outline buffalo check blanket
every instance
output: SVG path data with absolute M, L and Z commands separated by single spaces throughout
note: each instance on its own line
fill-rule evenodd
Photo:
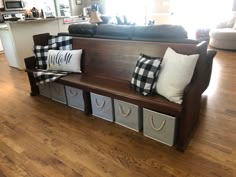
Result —
M 70 36 L 50 36 L 48 42 L 48 46 L 37 46 L 33 48 L 38 50 L 34 50 L 35 55 L 37 60 L 37 64 L 40 66 L 37 66 L 38 70 L 34 72 L 33 73 L 37 85 L 55 81 L 56 80 L 61 77 L 64 76 L 68 75 L 70 72 L 60 71 L 53 71 L 43 70 L 47 68 L 47 60 L 48 50 L 54 49 L 65 50 L 72 50 L 72 37 Z
M 43 84 L 50 82 L 52 82 L 60 78 L 60 77 L 68 75 L 71 72 L 59 71 L 51 71 L 39 70 L 41 71 L 37 71 L 33 72 L 34 77 L 36 81 L 36 85 Z

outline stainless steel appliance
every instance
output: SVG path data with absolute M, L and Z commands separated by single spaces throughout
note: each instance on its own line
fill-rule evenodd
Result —
M 2 12 L 1 15 L 3 19 L 3 23 L 5 21 L 14 21 L 21 20 L 25 20 L 25 14 L 23 12 L 17 11 L 19 12 Z
M 8 11 L 25 10 L 24 9 L 24 2 L 21 0 L 3 0 L 5 10 Z

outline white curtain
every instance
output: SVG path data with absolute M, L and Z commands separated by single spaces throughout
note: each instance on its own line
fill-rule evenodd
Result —
M 172 2 L 174 6 L 175 20 L 177 23 L 193 27 L 212 27 L 214 26 L 222 20 L 227 19 L 231 14 L 232 9 L 233 5 L 233 0 L 172 0 Z
M 125 15 L 130 22 L 135 22 L 135 23 L 140 25 L 144 25 L 146 21 L 148 10 L 149 7 L 152 0 L 106 0 L 106 14 L 115 16 L 118 15 Z

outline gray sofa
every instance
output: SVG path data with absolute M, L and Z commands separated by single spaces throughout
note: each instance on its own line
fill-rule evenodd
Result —
M 236 50 L 236 15 L 235 15 L 228 21 L 222 22 L 217 25 L 216 28 L 211 29 L 210 34 L 210 41 L 209 45 L 216 48 L 220 49 L 235 50 Z
M 99 25 L 85 24 L 71 24 L 68 29 L 69 33 L 59 33 L 59 35 L 69 35 L 79 37 L 104 38 L 107 39 L 132 40 L 143 41 L 164 42 L 191 43 L 199 43 L 199 41 L 193 40 L 188 39 L 187 33 L 185 29 L 181 26 L 177 25 L 155 25 L 145 26 L 123 25 L 119 25 L 103 24 Z

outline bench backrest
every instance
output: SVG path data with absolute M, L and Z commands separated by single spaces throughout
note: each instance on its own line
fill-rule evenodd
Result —
M 200 56 L 196 66 L 192 80 L 193 81 L 196 79 L 208 77 L 209 73 L 205 73 L 208 66 L 209 66 L 207 58 L 207 43 L 193 44 L 172 43 L 156 42 L 135 41 L 125 40 L 101 39 L 93 38 L 73 37 L 73 49 L 83 49 L 82 64 L 82 69 L 84 73 L 91 75 L 96 75 L 124 80 L 130 81 L 139 55 L 141 53 L 152 56 L 163 57 L 165 52 L 168 47 L 170 47 L 176 51 L 176 52 L 188 55 L 197 53 L 201 55 Z M 43 33 L 45 34 L 34 35 L 33 37 L 35 45 L 47 45 L 49 33 Z
M 93 38 L 87 38 L 73 37 L 73 49 L 83 49 L 82 66 L 83 72 L 90 75 L 96 75 L 124 80 L 130 81 L 139 55 L 141 53 L 152 56 L 164 57 L 163 56 L 166 50 L 169 47 L 173 48 L 176 52 L 188 55 L 193 54 L 200 53 L 200 57 L 195 70 L 199 70 L 200 66 L 205 58 L 206 50 L 207 46 L 198 47 L 196 44 L 165 43 L 155 42 L 136 41 L 120 40 L 99 39 Z

